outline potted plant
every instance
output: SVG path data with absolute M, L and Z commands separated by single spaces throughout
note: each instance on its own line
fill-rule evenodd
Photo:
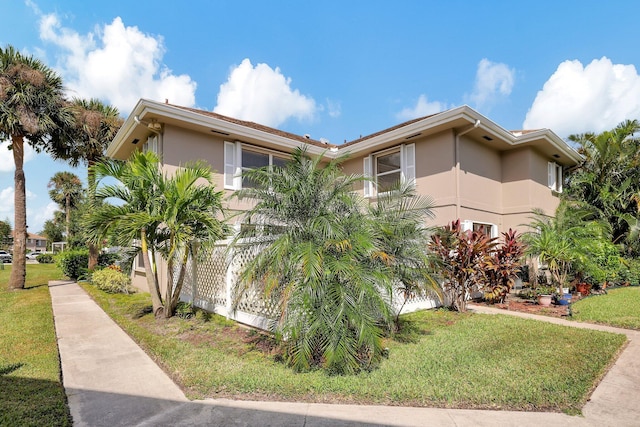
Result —
M 550 286 L 538 286 L 535 290 L 537 297 L 538 304 L 544 307 L 547 307 L 551 305 L 553 298 L 554 289 Z

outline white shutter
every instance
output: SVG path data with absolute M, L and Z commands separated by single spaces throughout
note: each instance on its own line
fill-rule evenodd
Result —
M 556 164 L 552 162 L 548 162 L 548 187 L 555 191 L 556 188 Z
M 461 226 L 461 231 L 468 231 L 473 230 L 473 221 L 469 220 L 464 220 L 466 221 L 462 221 Z
M 371 155 L 364 157 L 363 162 L 363 174 L 365 178 L 370 179 L 372 178 L 372 162 L 373 160 Z M 364 197 L 372 197 L 373 193 L 373 183 L 368 180 L 363 182 L 364 186 L 364 191 L 363 193 Z
M 238 166 L 236 152 L 236 143 L 232 142 L 224 141 L 224 188 L 234 190 L 238 188 L 235 185 L 235 180 L 236 170 Z
M 413 186 L 415 185 L 415 180 L 416 176 L 415 171 L 415 144 L 409 144 L 405 145 L 401 145 L 401 170 L 403 183 L 404 182 L 408 183 Z
M 556 165 L 556 189 L 559 193 L 563 191 L 563 170 L 561 165 Z

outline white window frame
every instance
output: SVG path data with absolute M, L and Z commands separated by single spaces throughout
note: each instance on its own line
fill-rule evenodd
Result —
M 153 135 L 153 136 L 148 137 L 146 142 L 143 147 L 143 152 L 148 152 L 150 151 L 154 153 L 158 154 L 158 146 L 159 142 L 158 141 L 159 139 L 157 135 Z
M 371 180 L 364 182 L 364 189 L 363 193 L 364 197 L 374 197 L 385 193 L 378 193 L 377 187 L 378 176 L 390 175 L 400 172 L 400 177 L 401 181 L 409 183 L 415 187 L 415 180 L 416 176 L 415 171 L 415 143 L 411 144 L 403 144 L 388 149 L 373 153 L 363 158 L 363 175 Z M 391 154 L 396 152 L 400 152 L 400 168 L 379 174 L 377 170 L 377 158 Z
M 560 193 L 563 191 L 563 185 L 562 187 L 563 179 L 563 170 L 562 166 L 554 162 L 548 162 L 548 187 L 553 191 Z
M 287 155 L 284 153 L 277 152 L 260 147 L 247 144 L 237 141 L 234 142 L 224 141 L 224 188 L 231 190 L 238 190 L 242 189 L 242 171 L 252 169 L 252 168 L 242 166 L 242 156 L 243 150 L 268 155 L 269 166 L 273 166 L 274 158 L 287 160 Z
M 482 221 L 470 220 L 466 220 L 462 222 L 461 227 L 462 231 L 473 231 L 475 225 L 482 225 L 491 227 L 491 233 L 490 238 L 498 238 L 499 236 L 498 226 L 495 224 Z

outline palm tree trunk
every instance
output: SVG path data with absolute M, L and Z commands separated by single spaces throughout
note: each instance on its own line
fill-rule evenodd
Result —
M 92 206 L 95 200 L 95 195 L 94 191 L 95 185 L 95 173 L 91 167 L 96 163 L 92 160 L 88 160 L 88 165 L 87 177 L 88 185 L 88 189 L 89 205 Z M 89 250 L 88 263 L 88 270 L 93 271 L 98 264 L 99 251 L 97 246 L 92 242 L 88 240 L 87 245 Z
M 141 244 L 141 249 L 144 262 L 146 279 L 152 301 L 152 307 L 154 315 L 157 317 L 162 313 L 163 307 L 161 299 L 158 291 L 157 280 L 152 268 L 148 253 L 148 248 L 146 236 L 146 229 L 142 229 L 140 234 Z
M 72 195 L 68 194 L 65 197 L 65 226 L 67 245 L 68 245 L 71 237 L 70 232 L 70 225 L 71 217 L 70 219 L 71 211 L 71 206 L 70 208 L 71 202 L 71 196 Z
M 9 283 L 9 289 L 24 289 L 26 274 L 26 241 L 27 237 L 26 210 L 25 176 L 23 168 L 24 156 L 24 140 L 22 136 L 18 135 L 12 135 L 12 146 L 15 167 L 14 180 L 15 189 L 14 196 L 14 228 L 13 255 L 12 268 Z

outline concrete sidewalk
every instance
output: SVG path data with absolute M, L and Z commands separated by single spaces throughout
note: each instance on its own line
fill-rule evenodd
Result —
M 541 320 L 567 323 L 571 326 L 588 327 L 626 333 L 631 341 L 618 361 L 595 391 L 591 400 L 584 409 L 584 417 L 569 416 L 564 414 L 502 411 L 464 410 L 378 406 L 335 405 L 306 403 L 215 400 L 189 401 L 171 380 L 93 301 L 76 283 L 56 281 L 49 283 L 61 360 L 64 385 L 75 426 L 364 426 L 546 426 L 638 426 L 640 421 L 640 333 L 546 318 Z M 494 312 L 491 309 L 477 307 L 478 311 Z

